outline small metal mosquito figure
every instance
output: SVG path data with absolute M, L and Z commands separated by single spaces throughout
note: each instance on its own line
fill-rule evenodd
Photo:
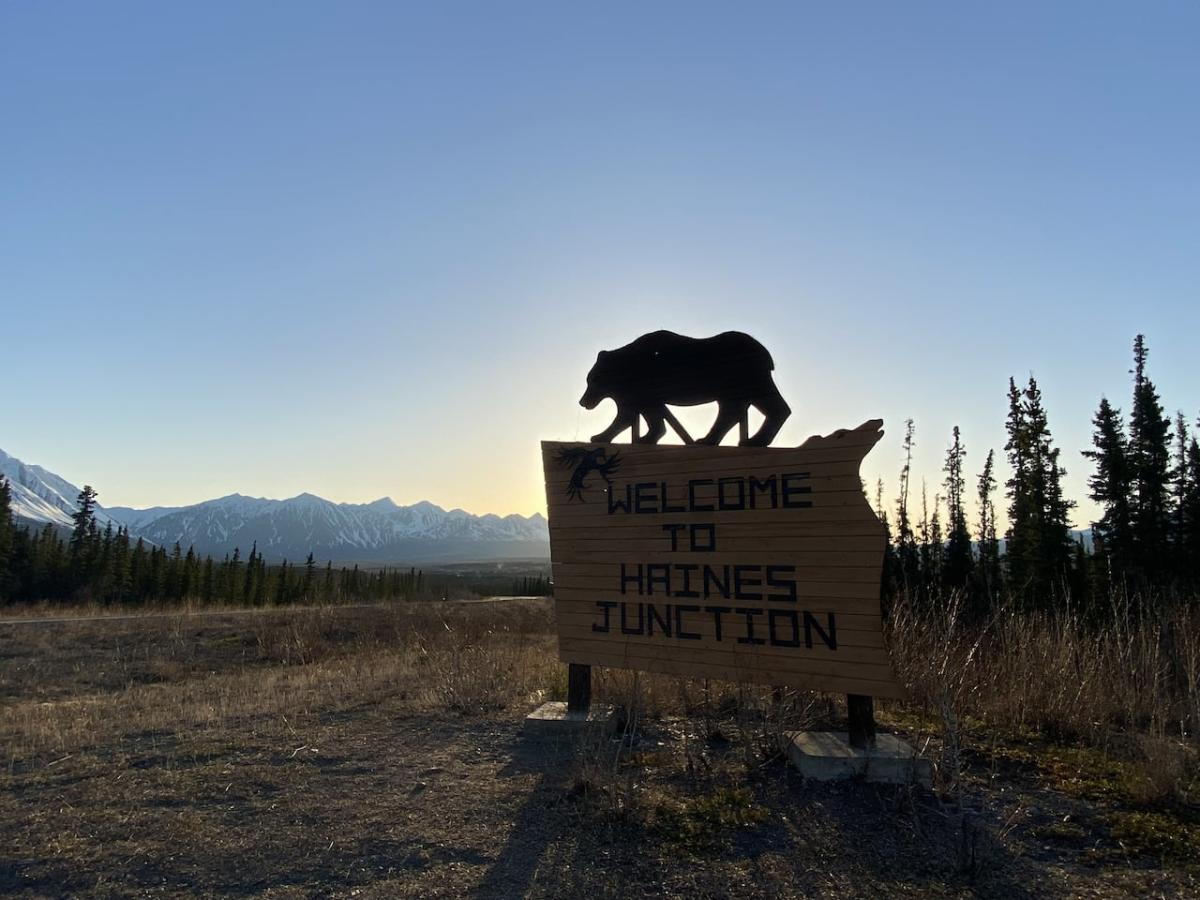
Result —
M 619 468 L 620 460 L 619 451 L 614 451 L 610 456 L 604 447 L 594 449 L 580 448 L 563 449 L 557 455 L 558 462 L 565 467 L 574 466 L 574 470 L 567 488 L 567 495 L 571 501 L 584 502 L 583 493 L 588 486 L 586 480 L 591 473 L 596 472 L 611 486 L 612 476 Z

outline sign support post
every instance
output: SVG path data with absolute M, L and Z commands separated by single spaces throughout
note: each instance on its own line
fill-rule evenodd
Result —
M 585 712 L 589 710 L 591 702 L 591 665 L 577 663 L 568 663 L 568 689 L 567 710 L 573 712 Z
M 856 694 L 847 694 L 848 723 L 848 739 L 851 746 L 860 749 L 868 749 L 876 746 L 876 726 L 873 709 L 873 700 L 871 696 Z

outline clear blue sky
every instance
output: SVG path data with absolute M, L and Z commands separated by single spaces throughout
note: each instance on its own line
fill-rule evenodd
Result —
M 498 513 L 543 509 L 538 439 L 587 437 L 607 424 L 612 405 L 585 414 L 575 405 L 594 354 L 661 326 L 697 336 L 741 328 L 773 350 L 780 385 L 795 411 L 779 443 L 882 416 L 890 433 L 863 470 L 895 486 L 903 418 L 917 420 L 918 473 L 936 485 L 951 426 L 961 424 L 974 474 L 989 447 L 1002 448 L 1007 376 L 1039 376 L 1074 497 L 1083 496 L 1091 415 L 1102 391 L 1127 408 L 1131 338 L 1140 330 L 1150 338 L 1151 370 L 1169 410 L 1200 413 L 1200 302 L 1200 7 L 1194 4 L 607 4 L 191 3 L 7 3 L 0 5 L 0 295 L 5 383 L 0 448 L 98 488 L 106 504 L 181 504 L 231 492 L 286 497 L 307 489 L 335 500 L 366 501 L 384 495 Z

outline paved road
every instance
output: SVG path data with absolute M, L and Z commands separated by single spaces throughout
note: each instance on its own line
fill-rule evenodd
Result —
M 175 611 L 85 616 L 49 617 L 35 617 L 11 619 L 0 618 L 0 627 L 14 625 L 61 624 L 126 621 L 162 618 L 256 615 L 272 613 L 286 613 L 321 609 L 337 611 L 359 609 L 382 608 L 390 604 L 357 604 L 351 605 L 271 607 L 216 609 L 198 610 L 182 609 Z M 452 600 L 447 602 L 467 605 L 490 604 L 523 599 L 543 599 L 524 596 L 497 595 L 488 597 Z

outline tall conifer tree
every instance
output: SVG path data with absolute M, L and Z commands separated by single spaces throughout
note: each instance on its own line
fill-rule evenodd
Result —
M 992 498 L 996 485 L 994 474 L 994 450 L 989 449 L 984 467 L 978 478 L 977 489 L 980 522 L 978 532 L 979 554 L 979 573 L 983 586 L 983 592 L 990 604 L 1000 586 L 999 542 L 997 533 L 995 507 Z
M 1093 421 L 1095 430 L 1092 438 L 1094 449 L 1083 451 L 1083 455 L 1095 462 L 1095 471 L 1089 478 L 1089 495 L 1104 511 L 1100 520 L 1093 524 L 1096 552 L 1107 566 L 1112 579 L 1119 580 L 1134 564 L 1131 496 L 1133 488 L 1129 454 L 1121 412 L 1102 397 Z
M 13 565 L 13 550 L 15 539 L 15 529 L 11 509 L 11 488 L 6 477 L 0 474 L 0 601 L 7 599 L 14 580 Z
M 1035 605 L 1045 605 L 1066 582 L 1073 550 L 1069 534 L 1069 512 L 1075 503 L 1066 499 L 1062 491 L 1061 478 L 1066 472 L 1059 464 L 1060 451 L 1054 446 L 1039 386 L 1032 375 L 1024 392 L 1017 391 L 1014 380 L 1010 379 L 1009 441 L 1006 445 L 1013 473 L 1008 483 L 1010 501 L 1007 557 L 1013 590 Z
M 1194 435 L 1188 445 L 1186 465 L 1187 473 L 1187 487 L 1182 501 L 1183 511 L 1182 519 L 1184 532 L 1182 554 L 1182 562 L 1185 573 L 1185 581 L 1194 587 L 1200 586 L 1200 444 Z M 1200 430 L 1200 421 L 1196 426 Z
M 304 590 L 304 598 L 306 602 L 310 602 L 313 598 L 316 568 L 316 564 L 313 553 L 310 551 L 307 557 L 305 565 Z
M 1030 545 L 1034 519 L 1029 498 L 1032 478 L 1029 463 L 1030 453 L 1027 421 L 1021 393 L 1010 376 L 1008 393 L 1009 409 L 1006 424 L 1007 439 L 1005 449 L 1011 472 L 1010 477 L 1006 482 L 1006 491 L 1009 501 L 1008 511 L 1009 527 L 1006 536 L 1006 561 L 1012 590 L 1018 593 L 1027 589 L 1030 574 L 1027 570 L 1031 554 Z
M 1178 412 L 1175 421 L 1175 431 L 1170 476 L 1171 481 L 1168 526 L 1168 543 L 1172 566 L 1177 577 L 1183 578 L 1189 575 L 1186 558 L 1187 532 L 1186 502 L 1190 487 L 1189 480 L 1188 453 L 1190 438 L 1185 417 L 1182 412 Z
M 959 426 L 953 428 L 953 442 L 947 453 L 944 469 L 946 474 L 945 485 L 947 492 L 947 539 L 943 572 L 944 583 L 951 589 L 961 589 L 966 586 L 971 576 L 973 564 L 972 544 L 966 516 L 964 499 L 965 485 L 963 466 L 966 450 L 961 441 Z
M 900 476 L 899 494 L 897 500 L 897 529 L 896 538 L 899 575 L 901 583 L 906 590 L 915 591 L 919 581 L 919 557 L 909 512 L 909 492 L 911 477 L 912 456 L 914 445 L 914 424 L 912 418 L 905 421 L 905 433 L 903 441 L 904 462 Z
M 88 579 L 93 547 L 93 539 L 95 531 L 95 508 L 97 493 L 90 485 L 84 485 L 77 498 L 77 510 L 71 515 L 74 523 L 70 544 L 70 555 L 74 576 L 79 587 Z
M 1170 420 L 1165 416 L 1156 388 L 1146 373 L 1148 349 L 1143 335 L 1138 334 L 1134 343 L 1134 394 L 1129 426 L 1129 456 L 1134 495 L 1132 522 L 1137 555 L 1144 575 L 1152 580 L 1158 580 L 1163 573 L 1168 529 Z

